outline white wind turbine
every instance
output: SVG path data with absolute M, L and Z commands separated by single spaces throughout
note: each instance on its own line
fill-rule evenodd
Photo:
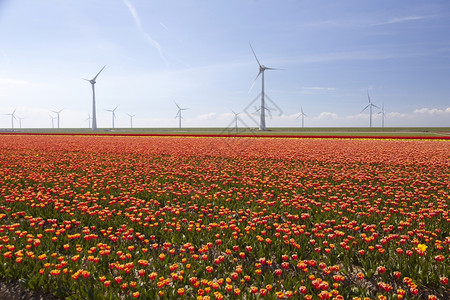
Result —
M 301 108 L 301 112 L 298 116 L 297 118 L 300 118 L 301 116 L 302 120 L 302 128 L 304 128 L 304 117 L 308 115 L 304 114 L 302 107 Z
M 17 116 L 17 117 L 19 121 L 19 127 L 21 130 L 22 126 L 22 120 L 25 118 L 21 117 Z
M 49 115 L 51 119 L 52 123 L 52 129 L 54 129 L 54 120 L 58 118 L 51 115 Z
M 384 104 L 382 104 L 382 107 L 381 112 L 378 113 L 382 115 L 382 128 L 384 128 L 385 115 Z
M 112 128 L 116 128 L 114 126 L 114 121 L 116 118 L 115 111 L 118 107 L 117 105 L 114 109 L 110 110 L 106 109 L 106 111 L 108 111 L 112 113 Z
M 56 116 L 57 122 L 57 127 L 59 130 L 60 126 L 60 113 L 64 110 L 62 109 L 58 111 L 51 110 L 52 112 L 57 114 L 57 118 Z
M 180 119 L 179 120 L 179 127 L 181 130 L 181 123 L 182 115 L 182 111 L 185 110 L 190 109 L 188 108 L 182 108 L 175 102 L 176 105 L 178 109 L 177 113 L 175 117 L 176 118 Z
M 91 121 L 92 119 L 89 113 L 88 114 L 88 118 L 85 120 L 88 120 L 89 124 L 88 128 L 91 128 Z
M 260 64 L 260 63 L 251 45 L 250 43 L 250 45 L 251 49 L 257 62 L 259 66 L 259 71 L 250 89 L 251 90 L 256 81 L 260 75 L 262 80 L 261 99 L 260 116 L 260 121 L 259 130 L 266 130 L 265 117 L 265 110 L 267 109 L 265 106 L 264 82 L 264 71 L 267 70 L 280 70 L 275 68 L 270 68 Z
M 14 128 L 14 119 L 17 119 L 15 115 L 15 113 L 16 109 L 11 113 L 5 115 L 10 115 L 11 117 L 11 124 L 13 130 Z
M 92 130 L 97 130 L 97 123 L 96 114 L 95 95 L 95 87 L 96 79 L 106 66 L 106 64 L 97 74 L 94 78 L 90 80 L 88 79 L 83 79 L 90 82 L 92 87 L 93 96 L 92 117 Z
M 232 110 L 230 111 L 232 111 L 234 115 L 235 131 L 238 132 L 238 124 L 237 126 L 238 120 L 238 115 L 241 113 L 237 113 Z
M 130 118 L 130 125 L 131 127 L 129 128 L 133 128 L 133 117 L 137 115 L 135 114 L 133 115 L 127 114 Z
M 368 108 L 369 108 L 370 118 L 370 128 L 372 128 L 372 107 L 374 107 L 379 108 L 379 107 L 372 103 L 370 97 L 368 90 L 367 93 L 369 103 L 361 112 L 361 113 L 367 109 Z

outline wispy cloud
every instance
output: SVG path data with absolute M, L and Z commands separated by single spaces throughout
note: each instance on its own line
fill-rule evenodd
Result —
M 335 61 L 345 61 L 368 60 L 380 60 L 391 59 L 397 54 L 377 49 L 375 50 L 372 49 L 362 50 L 349 51 L 331 52 L 318 53 L 310 54 L 306 54 L 301 56 L 289 57 L 279 61 L 284 64 L 295 63 L 319 63 Z
M 394 112 L 390 112 L 386 114 L 386 117 L 389 118 L 393 119 L 406 118 L 411 116 L 406 113 Z
M 328 91 L 337 90 L 334 88 L 326 87 L 322 87 L 315 86 L 311 87 L 304 87 L 302 88 L 306 90 L 319 91 Z
M 315 118 L 320 119 L 329 118 L 333 119 L 337 119 L 338 117 L 339 116 L 335 113 L 329 112 L 322 112 Z
M 134 6 L 127 0 L 123 0 L 123 3 L 126 5 L 130 12 L 133 18 L 135 24 L 138 30 L 143 36 L 146 41 L 151 45 L 158 50 L 160 57 L 167 63 L 162 51 L 161 45 L 155 40 L 143 29 L 141 21 Z
M 217 114 L 214 112 L 210 112 L 210 113 L 199 115 L 198 118 L 200 120 L 209 120 L 215 118 Z
M 429 108 L 425 108 L 415 109 L 413 112 L 413 113 L 418 114 L 437 115 L 450 115 L 450 107 L 445 108 L 447 109 Z
M 380 25 L 384 25 L 400 23 L 414 21 L 425 19 L 430 17 L 432 16 L 418 16 L 414 15 L 412 16 L 408 16 L 398 17 L 392 18 L 386 21 L 378 23 L 372 24 L 375 26 Z
M 4 79 L 0 78 L 0 85 L 26 85 L 30 84 L 29 82 L 24 80 L 8 79 Z

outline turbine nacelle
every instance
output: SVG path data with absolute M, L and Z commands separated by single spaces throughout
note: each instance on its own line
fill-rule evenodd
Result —
M 83 79 L 89 82 L 93 85 L 95 85 L 96 81 L 95 80 Z

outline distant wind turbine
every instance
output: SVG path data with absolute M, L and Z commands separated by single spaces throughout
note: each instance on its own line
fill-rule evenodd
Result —
M 133 115 L 127 114 L 130 118 L 130 128 L 133 128 L 133 117 L 137 115 L 135 114 Z
M 234 115 L 235 131 L 238 132 L 238 127 L 237 125 L 238 121 L 237 123 L 238 119 L 238 115 L 241 113 L 237 113 L 232 110 L 232 111 Z
M 178 109 L 178 111 L 175 117 L 176 118 L 180 119 L 179 120 L 179 128 L 181 128 L 181 127 L 182 111 L 185 110 L 190 109 L 188 108 L 182 108 L 175 102 L 176 105 Z
M 381 112 L 378 113 L 382 115 L 382 128 L 384 128 L 385 115 L 384 104 L 382 104 L 382 107 Z
M 57 120 L 57 127 L 59 130 L 60 126 L 60 113 L 64 110 L 62 109 L 58 111 L 50 110 L 58 115 L 57 116 L 56 118 Z
M 58 118 L 51 115 L 49 115 L 52 121 L 52 129 L 54 129 L 54 120 Z
M 106 64 L 97 74 L 94 78 L 90 80 L 88 79 L 83 79 L 90 82 L 92 87 L 93 96 L 92 117 L 92 130 L 97 130 L 97 124 L 96 113 L 95 94 L 95 87 L 96 79 L 106 66 Z
M 260 63 L 251 45 L 250 43 L 250 45 L 251 49 L 257 62 L 259 66 L 259 71 L 250 89 L 251 90 L 256 81 L 261 74 L 261 76 L 262 81 L 261 98 L 260 117 L 260 121 L 259 130 L 266 130 L 265 117 L 265 111 L 266 109 L 265 104 L 264 83 L 264 71 L 267 70 L 280 70 L 275 68 L 270 68 L 260 64 Z
M 368 108 L 369 108 L 370 118 L 370 128 L 372 128 L 372 107 L 374 107 L 379 108 L 379 107 L 372 103 L 370 97 L 368 90 L 367 93 L 369 103 L 361 112 L 361 113 L 367 109 Z
M 11 126 L 13 130 L 14 128 L 14 119 L 18 119 L 15 117 L 15 113 L 16 109 L 11 113 L 5 115 L 10 115 L 11 117 Z
M 19 127 L 21 130 L 22 126 L 22 120 L 25 118 L 21 117 L 17 116 L 17 117 L 19 120 Z
M 308 115 L 304 114 L 302 107 L 301 108 L 301 112 L 298 116 L 297 118 L 301 117 L 302 119 L 302 128 L 304 128 L 304 117 Z
M 114 121 L 116 118 L 115 111 L 118 107 L 117 105 L 114 109 L 110 110 L 107 109 L 106 111 L 108 111 L 112 113 L 112 128 L 116 128 L 114 126 Z
M 88 128 L 91 128 L 91 121 L 92 119 L 89 113 L 88 114 L 88 118 L 85 120 L 88 120 L 89 124 Z

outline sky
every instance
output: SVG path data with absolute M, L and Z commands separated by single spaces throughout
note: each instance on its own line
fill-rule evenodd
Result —
M 176 102 L 182 109 L 182 127 L 234 127 L 235 111 L 239 127 L 258 127 L 261 85 L 261 76 L 255 79 L 260 69 L 250 46 L 262 65 L 280 70 L 265 70 L 266 120 L 267 127 L 301 127 L 300 111 L 304 110 L 304 127 L 369 127 L 368 96 L 374 105 L 372 117 L 373 127 L 381 127 L 384 107 L 384 126 L 389 127 L 450 127 L 450 0 L 380 0 L 376 1 L 360 0 L 226 0 L 160 0 L 0 0 L 0 129 L 25 128 L 57 128 L 56 111 L 60 111 L 60 128 L 88 128 L 92 112 L 92 85 L 84 79 L 91 79 L 106 65 L 95 85 L 98 128 L 112 128 L 112 110 L 117 106 L 115 128 L 138 127 L 178 127 Z

